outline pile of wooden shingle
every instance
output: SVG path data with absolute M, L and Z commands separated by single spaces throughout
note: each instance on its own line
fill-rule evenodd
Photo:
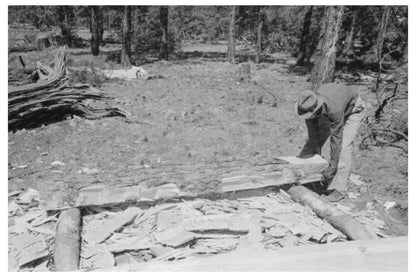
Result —
M 39 203 L 39 193 L 33 189 L 20 190 L 9 193 L 8 208 L 8 265 L 9 271 L 49 271 L 52 266 L 51 262 L 57 217 L 57 213 L 51 215 L 45 210 L 38 207 Z
M 128 197 L 127 189 L 114 197 L 115 204 L 101 205 L 100 199 L 108 199 L 107 194 L 98 187 L 83 189 L 78 203 L 96 201 L 97 205 L 82 206 L 82 214 L 81 251 L 79 264 L 80 270 L 92 270 L 147 262 L 170 261 L 221 254 L 255 245 L 267 249 L 279 249 L 301 245 L 334 243 L 346 240 L 346 236 L 318 217 L 309 207 L 295 202 L 282 190 L 267 189 L 242 192 L 219 197 L 193 198 L 170 198 L 179 192 L 172 183 L 147 192 L 148 196 L 155 196 L 162 200 L 155 202 L 117 202 L 118 198 L 122 199 Z M 52 212 L 40 205 L 39 193 L 32 189 L 10 192 L 9 197 L 9 271 L 47 271 L 54 270 L 53 253 L 59 211 Z M 346 205 L 337 207 L 355 217 L 374 234 L 383 236 L 384 223 L 379 219 L 376 211 L 370 207 L 366 211 L 352 212 Z M 93 194 L 96 198 L 89 198 Z
M 181 259 L 191 256 L 208 256 L 231 251 L 235 249 L 253 244 L 260 244 L 267 248 L 275 249 L 307 244 L 329 243 L 346 240 L 345 236 L 326 222 L 318 218 L 310 208 L 294 202 L 282 191 L 261 196 L 211 200 L 205 199 L 197 199 L 190 201 L 182 201 L 175 203 L 164 203 L 147 208 L 132 206 L 126 208 L 113 208 L 107 209 L 90 207 L 86 209 L 88 214 L 83 217 L 83 224 L 80 268 L 84 270 L 152 261 L 169 261 Z

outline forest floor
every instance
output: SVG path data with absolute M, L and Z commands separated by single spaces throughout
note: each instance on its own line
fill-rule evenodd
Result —
M 34 129 L 25 129 L 8 133 L 9 191 L 24 188 L 33 188 L 40 192 L 41 198 L 51 194 L 65 196 L 91 184 L 101 184 L 114 186 L 157 185 L 163 182 L 176 182 L 181 188 L 205 190 L 209 188 L 199 171 L 209 166 L 211 171 L 229 165 L 246 167 L 253 163 L 267 161 L 280 156 L 293 156 L 299 153 L 307 138 L 306 125 L 293 112 L 297 92 L 309 86 L 305 70 L 293 70 L 294 59 L 287 55 L 272 56 L 267 62 L 257 64 L 251 63 L 252 82 L 237 82 L 235 76 L 239 67 L 225 62 L 226 45 L 203 45 L 184 48 L 182 53 L 169 61 L 159 61 L 141 65 L 148 73 L 161 75 L 166 78 L 150 80 L 139 79 L 130 81 L 112 80 L 103 83 L 100 89 L 114 98 L 113 105 L 128 111 L 138 118 L 138 122 L 128 122 L 122 118 L 112 117 L 92 121 L 76 117 Z M 365 209 L 370 205 L 379 210 L 386 224 L 386 233 L 394 236 L 407 235 L 408 205 L 408 153 L 403 148 L 384 146 L 369 146 L 366 150 L 358 147 L 365 134 L 366 128 L 365 123 L 360 130 L 354 148 L 352 173 L 359 175 L 366 185 L 360 186 L 349 183 L 349 197 L 340 202 L 358 211 Z M 93 66 L 103 69 L 115 66 L 106 61 L 107 52 L 94 59 L 87 51 L 68 49 L 69 66 Z M 354 86 L 368 103 L 373 105 L 369 113 L 375 110 L 376 96 L 369 89 L 372 84 L 358 84 Z M 45 62 L 52 59 L 54 51 L 22 53 L 24 59 L 30 64 L 38 60 Z M 161 174 L 159 180 L 149 180 L 143 172 L 157 169 Z M 193 166 L 193 170 L 177 175 L 174 170 L 186 165 Z M 9 67 L 18 66 L 17 55 L 9 55 Z M 274 100 L 264 87 L 277 97 L 277 107 L 272 106 Z M 407 99 L 399 109 L 407 114 Z M 384 206 L 386 202 L 394 202 L 395 206 L 386 210 Z

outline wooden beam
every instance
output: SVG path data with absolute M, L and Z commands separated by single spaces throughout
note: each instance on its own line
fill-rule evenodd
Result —
M 399 237 L 375 240 L 355 241 L 328 244 L 300 246 L 276 250 L 264 249 L 258 246 L 250 247 L 232 252 L 228 254 L 222 254 L 205 258 L 189 257 L 183 260 L 171 262 L 150 262 L 96 270 L 105 272 L 110 271 L 408 271 L 408 237 Z
M 293 186 L 288 190 L 288 194 L 297 202 L 307 205 L 320 217 L 327 220 L 332 226 L 339 230 L 343 233 L 349 238 L 353 240 L 358 240 L 373 239 L 373 237 L 368 231 L 365 226 L 360 223 L 351 216 L 345 213 L 337 208 L 327 200 L 319 196 L 319 195 L 303 186 Z

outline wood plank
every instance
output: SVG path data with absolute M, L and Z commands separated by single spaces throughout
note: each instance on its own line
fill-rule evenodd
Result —
M 221 271 L 302 271 L 302 272 L 313 271 L 408 271 L 408 237 L 398 237 L 396 238 L 391 238 L 372 240 L 354 241 L 317 245 L 308 245 L 274 250 L 258 248 L 250 248 L 205 258 L 197 258 L 189 257 L 182 261 L 168 262 L 151 262 L 132 265 L 126 265 L 103 269 L 100 271 Z
M 157 213 L 156 218 L 157 231 L 163 231 L 172 228 L 181 224 L 183 219 L 183 217 L 178 211 L 166 210 L 162 210 Z
M 249 220 L 251 219 L 251 214 L 240 214 L 236 215 L 232 214 L 222 214 L 220 215 L 210 215 L 197 217 L 184 220 L 182 224 L 185 230 L 196 232 L 213 231 L 224 231 L 231 232 L 248 233 L 250 230 Z
M 105 186 L 98 185 L 96 186 L 92 186 L 81 189 L 79 192 L 78 198 L 76 202 L 76 206 L 80 207 L 84 206 L 97 205 L 107 205 L 118 204 L 128 202 L 133 202 L 137 201 L 140 197 L 140 191 L 139 187 L 135 187 L 113 188 Z
M 82 258 L 80 262 L 80 267 L 85 270 L 92 269 L 96 269 L 110 267 L 114 266 L 115 262 L 115 259 L 112 253 L 109 252 L 105 244 L 99 244 L 97 245 L 88 245 L 82 249 L 81 256 Z
M 13 268 L 21 267 L 31 262 L 44 258 L 49 255 L 48 245 L 43 237 L 32 234 L 27 232 L 16 236 L 9 236 L 9 254 L 8 256 L 9 260 L 12 260 Z
M 140 208 L 134 207 L 129 207 L 119 215 L 116 216 L 109 220 L 104 221 L 102 225 L 97 228 L 87 229 L 82 237 L 89 243 L 96 244 L 102 242 L 112 235 L 111 234 L 122 227 L 128 223 L 133 221 L 136 217 L 142 214 L 144 212 Z
M 131 250 L 136 251 L 145 249 L 149 249 L 152 245 L 147 238 L 135 237 L 131 237 L 124 240 L 119 241 L 113 244 L 108 244 L 107 247 L 109 251 L 113 253 L 117 253 L 129 250 L 130 252 Z
M 160 243 L 163 245 L 170 246 L 175 248 L 183 245 L 191 241 L 195 238 L 194 234 L 185 230 L 182 226 L 180 226 L 170 229 L 154 234 L 155 239 Z
M 314 156 L 306 158 L 299 157 L 295 156 L 289 156 L 279 157 L 280 160 L 283 160 L 293 165 L 318 165 L 327 164 L 327 162 L 324 158 L 319 155 L 314 155 Z

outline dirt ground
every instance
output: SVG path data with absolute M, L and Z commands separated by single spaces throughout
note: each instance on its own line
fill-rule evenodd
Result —
M 203 191 L 213 185 L 205 181 L 206 171 L 213 175 L 231 170 L 248 168 L 252 164 L 268 161 L 280 156 L 297 155 L 307 139 L 306 125 L 293 112 L 297 92 L 308 87 L 308 75 L 292 71 L 294 59 L 286 55 L 273 57 L 273 61 L 257 65 L 251 64 L 252 82 L 237 82 L 235 76 L 238 66 L 226 63 L 223 59 L 226 47 L 215 45 L 215 51 L 204 45 L 204 53 L 194 45 L 176 59 L 169 61 L 160 61 L 142 65 L 150 74 L 161 74 L 165 79 L 124 81 L 114 80 L 104 83 L 100 89 L 114 98 L 111 104 L 133 113 L 137 121 L 129 122 L 122 118 L 113 117 L 92 121 L 77 117 L 31 130 L 22 130 L 8 133 L 9 191 L 29 187 L 40 191 L 41 197 L 58 196 L 64 197 L 75 193 L 80 188 L 94 184 L 101 184 L 120 187 L 138 185 L 153 186 L 172 181 L 185 189 Z M 358 149 L 363 135 L 360 129 L 353 157 L 353 173 L 358 174 L 367 185 L 359 187 L 351 183 L 349 188 L 350 198 L 343 200 L 342 204 L 351 205 L 358 211 L 372 205 L 378 209 L 387 225 L 386 233 L 393 236 L 407 235 L 408 201 L 407 168 L 408 152 L 396 147 L 371 146 L 367 149 Z M 111 67 L 105 60 L 106 53 L 96 59 L 82 51 L 70 49 L 68 58 L 72 66 L 93 65 L 103 68 Z M 371 93 L 368 85 L 354 85 L 367 102 L 374 104 L 375 94 Z M 41 60 L 54 54 L 54 53 L 22 54 L 26 60 Z M 264 87 L 277 97 L 277 107 L 271 106 L 274 100 Z M 397 203 L 386 211 L 384 205 L 388 201 Z M 9 66 L 17 61 L 16 56 L 9 56 Z M 160 172 L 159 178 L 149 177 L 151 172 Z

